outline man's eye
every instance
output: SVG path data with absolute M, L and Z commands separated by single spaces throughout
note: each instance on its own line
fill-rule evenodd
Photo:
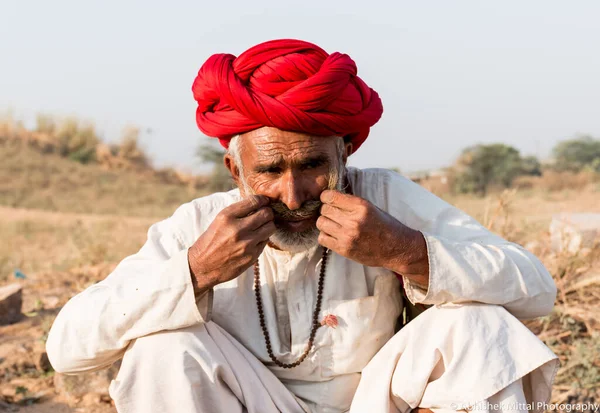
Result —
M 324 163 L 316 161 L 315 162 L 311 162 L 304 165 L 304 169 L 313 169 L 319 167 Z
M 278 174 L 282 171 L 280 170 L 282 169 L 274 167 L 272 168 L 267 168 L 264 172 L 268 174 Z

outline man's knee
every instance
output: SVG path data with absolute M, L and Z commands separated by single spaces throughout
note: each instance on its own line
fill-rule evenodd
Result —
M 475 343 L 482 343 L 496 341 L 500 344 L 505 341 L 515 332 L 527 334 L 525 326 L 501 306 L 477 303 L 466 303 L 462 304 L 450 304 L 432 307 L 425 311 L 407 325 L 409 329 L 405 333 L 436 343 L 444 342 L 449 340 L 459 347 L 471 345 Z
M 201 358 L 207 340 L 209 338 L 204 325 L 198 325 L 178 330 L 164 331 L 141 337 L 135 340 L 130 346 L 126 352 L 123 359 L 123 364 L 137 364 L 136 368 L 143 364 L 144 369 L 150 369 L 159 371 L 170 366 L 181 366 L 193 359 Z
M 176 411 L 173 406 L 178 406 L 177 411 L 206 411 L 199 408 L 203 403 L 216 405 L 231 392 L 227 387 L 217 385 L 221 377 L 217 364 L 221 359 L 219 350 L 207 331 L 206 326 L 202 324 L 178 330 L 165 331 L 141 337 L 132 342 L 125 354 L 117 378 L 111 383 L 110 394 L 116 402 L 119 411 Z

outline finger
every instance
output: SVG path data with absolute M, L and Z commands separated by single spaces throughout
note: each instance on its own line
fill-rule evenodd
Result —
M 252 195 L 242 200 L 229 206 L 224 209 L 228 213 L 237 218 L 243 218 L 256 211 L 262 207 L 268 205 L 270 201 L 267 197 L 260 195 Z
M 263 241 L 260 241 L 256 246 L 256 259 L 258 259 L 258 257 L 262 252 L 268 243 L 269 240 L 267 239 Z
M 325 216 L 336 221 L 336 217 L 340 216 L 341 215 L 347 215 L 348 211 L 344 210 L 332 205 L 328 204 L 322 204 L 321 207 L 320 212 L 321 216 Z
M 256 230 L 267 222 L 273 221 L 274 217 L 274 213 L 270 207 L 262 207 L 252 214 L 246 217 L 240 219 L 240 221 L 242 228 L 246 228 L 252 230 Z
M 333 190 L 324 190 L 320 196 L 320 200 L 325 204 L 331 205 L 343 210 L 351 210 L 355 207 L 357 203 L 363 202 L 362 198 L 357 197 L 353 195 L 343 193 L 339 191 Z
M 340 224 L 334 221 L 329 218 L 322 215 L 317 220 L 316 225 L 319 230 L 331 236 L 335 236 L 342 228 Z
M 276 227 L 273 221 L 269 221 L 254 231 L 253 236 L 253 238 L 260 242 L 267 240 L 274 234 L 277 228 Z
M 337 244 L 337 240 L 333 237 L 324 232 L 321 232 L 318 237 L 318 244 L 333 251 L 336 251 Z

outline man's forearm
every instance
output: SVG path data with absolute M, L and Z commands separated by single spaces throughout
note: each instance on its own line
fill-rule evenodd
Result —
M 404 233 L 399 235 L 395 246 L 393 255 L 384 267 L 407 278 L 427 290 L 429 283 L 429 261 L 428 257 L 427 244 L 422 232 L 406 227 Z

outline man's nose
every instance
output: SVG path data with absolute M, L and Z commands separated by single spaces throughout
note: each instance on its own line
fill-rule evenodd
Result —
M 294 210 L 299 209 L 306 200 L 302 187 L 301 183 L 297 176 L 293 172 L 289 171 L 282 177 L 281 200 L 290 210 Z

